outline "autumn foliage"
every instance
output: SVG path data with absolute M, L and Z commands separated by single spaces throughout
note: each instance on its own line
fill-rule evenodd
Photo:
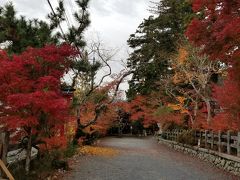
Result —
M 218 0 L 220 1 L 213 0 L 209 1 L 201 0 L 194 0 L 192 4 L 193 9 L 196 14 L 196 16 L 189 25 L 186 34 L 190 41 L 196 46 L 201 47 L 201 53 L 206 53 L 212 61 L 224 62 L 224 65 L 228 72 L 227 77 L 223 76 L 223 80 L 222 84 L 214 85 L 212 90 L 213 94 L 213 99 L 221 106 L 220 112 L 217 113 L 212 121 L 208 126 L 208 128 L 215 129 L 230 129 L 239 130 L 239 108 L 240 102 L 238 97 L 240 89 L 239 82 L 240 82 L 239 75 L 239 66 L 240 50 L 239 46 L 240 34 L 240 17 L 239 13 L 240 3 L 238 0 Z
M 137 96 L 134 100 L 130 102 L 128 108 L 132 115 L 131 117 L 133 120 L 145 117 L 144 123 L 153 122 L 172 122 L 193 128 L 220 130 L 225 130 L 229 129 L 236 130 L 240 129 L 239 115 L 240 109 L 240 101 L 238 97 L 240 92 L 239 64 L 240 52 L 239 41 L 240 43 L 240 17 L 239 13 L 240 3 L 238 0 L 226 1 L 228 0 L 192 0 L 192 8 L 194 13 L 194 17 L 188 26 L 185 33 L 186 39 L 179 40 L 178 47 L 168 63 L 169 69 L 171 73 L 167 74 L 156 80 L 159 85 L 156 91 L 163 95 L 157 100 L 156 94 L 153 99 L 148 93 L 147 97 Z M 153 116 L 151 115 L 157 115 L 157 118 Z M 143 103 L 143 98 L 146 101 Z M 169 107 L 170 111 L 167 110 Z
M 174 43 L 170 46 L 178 47 L 166 53 L 169 38 L 163 41 L 166 48 L 158 52 L 146 46 L 146 53 L 150 58 L 146 66 L 145 51 L 143 56 L 132 57 L 141 60 L 135 78 L 141 86 L 136 86 L 138 91 L 129 101 L 112 101 L 116 95 L 114 90 L 119 86 L 118 81 L 123 74 L 104 86 L 95 84 L 94 74 L 100 66 L 93 72 L 89 62 L 78 63 L 80 69 L 76 70 L 77 74 L 76 79 L 85 83 L 83 87 L 78 87 L 73 83 L 76 89 L 74 96 L 78 101 L 78 107 L 70 106 L 70 98 L 64 97 L 60 90 L 61 80 L 65 74 L 73 67 L 72 60 L 80 57 L 78 51 L 70 45 L 64 44 L 58 46 L 54 45 L 47 45 L 42 48 L 29 48 L 20 54 L 10 54 L 0 49 L 0 116 L 1 128 L 7 131 L 24 133 L 28 138 L 34 136 L 46 142 L 42 147 L 48 149 L 66 147 L 68 138 L 72 138 L 81 129 L 78 139 L 95 132 L 105 135 L 114 122 L 119 118 L 118 110 L 120 109 L 129 114 L 131 122 L 141 121 L 145 129 L 157 123 L 173 123 L 190 128 L 200 128 L 218 130 L 225 130 L 229 129 L 240 130 L 240 62 L 240 16 L 239 12 L 240 6 L 240 0 L 191 0 L 194 17 L 185 31 L 186 39 L 180 40 L 178 46 Z M 86 147 L 81 153 L 98 154 L 94 151 L 103 151 Z M 147 65 L 151 65 L 146 74 L 141 74 Z M 79 117 L 70 116 L 70 112 L 77 116 L 75 110 L 79 110 Z M 172 29 L 163 27 L 162 32 L 166 33 Z M 68 127 L 67 132 L 63 133 L 63 126 Z M 158 48 L 159 42 L 155 42 L 154 47 Z M 135 86 L 134 82 L 130 81 L 130 87 Z M 170 37 L 175 37 L 177 33 L 173 32 Z M 89 65 L 84 68 L 84 63 Z M 151 57 L 153 54 L 157 59 Z M 141 51 L 137 49 L 136 53 Z
M 234 61 L 238 59 L 240 55 L 240 49 L 238 48 L 239 44 L 240 36 L 240 19 L 239 12 L 240 4 L 239 0 L 203 0 L 194 0 L 192 5 L 193 9 L 196 14 L 203 13 L 203 15 L 199 17 L 194 18 L 188 27 L 186 34 L 192 43 L 203 48 L 203 52 L 209 54 L 212 60 L 220 60 L 225 62 Z
M 9 55 L 4 51 L 0 51 L 0 92 L 1 90 L 0 98 L 1 106 L 0 106 L 2 114 L 0 118 L 3 125 L 6 130 L 14 131 L 18 128 L 21 128 L 26 131 L 28 136 L 32 134 L 37 134 L 43 136 L 50 137 L 54 135 L 68 118 L 69 106 L 69 101 L 62 96 L 60 89 L 61 79 L 70 66 L 70 58 L 74 57 L 78 53 L 70 46 L 65 44 L 60 46 L 49 45 L 42 48 L 29 48 L 24 52 L 18 55 Z
M 118 106 L 121 108 L 126 112 L 130 114 L 130 121 L 134 122 L 135 121 L 140 121 L 142 122 L 144 127 L 147 128 L 150 126 L 159 122 L 159 118 L 155 115 L 156 110 L 158 106 L 157 105 L 157 100 L 153 100 L 155 99 L 151 96 L 144 96 L 138 95 L 140 96 L 137 96 L 132 100 L 129 102 L 122 102 L 118 103 Z
M 222 108 L 222 112 L 216 116 L 213 120 L 213 125 L 217 127 L 219 129 L 228 129 L 239 130 L 240 128 L 240 99 L 239 97 L 240 89 L 238 77 L 236 80 L 236 75 L 240 73 L 236 72 L 233 72 L 232 68 L 229 72 L 228 76 L 224 81 L 222 86 L 214 86 L 213 88 L 214 92 L 214 96 L 218 101 L 219 104 Z

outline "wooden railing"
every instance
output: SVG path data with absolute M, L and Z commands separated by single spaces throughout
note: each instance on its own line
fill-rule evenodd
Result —
M 0 132 L 0 179 L 4 179 L 2 178 L 3 176 L 6 177 L 6 175 L 9 180 L 14 180 L 14 178 L 8 169 L 5 164 L 7 164 L 7 156 L 8 150 L 9 138 L 10 134 L 6 132 Z
M 219 132 L 210 131 L 204 130 L 206 131 L 190 131 L 193 132 L 189 134 L 194 138 L 195 144 L 196 145 L 200 147 L 203 147 L 207 149 L 211 149 L 219 152 L 237 156 L 240 157 L 240 132 L 236 133 L 229 131 L 225 132 L 217 131 Z M 180 134 L 181 136 L 182 134 L 188 132 L 185 130 L 174 130 L 170 131 L 166 131 L 162 133 L 162 135 L 165 139 L 175 141 L 179 141 Z
M 6 175 L 9 180 L 14 180 L 14 178 L 6 166 L 3 162 L 4 161 L 0 160 L 0 165 L 2 172 Z

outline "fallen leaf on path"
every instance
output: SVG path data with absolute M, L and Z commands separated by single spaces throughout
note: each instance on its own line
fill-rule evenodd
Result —
M 119 152 L 119 151 L 112 148 L 103 147 L 89 146 L 84 146 L 80 148 L 79 149 L 79 153 L 83 155 L 91 155 L 106 156 L 114 156 L 118 154 Z

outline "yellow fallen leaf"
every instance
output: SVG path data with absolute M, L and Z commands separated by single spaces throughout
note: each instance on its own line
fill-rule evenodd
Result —
M 78 149 L 80 150 L 78 152 L 83 155 L 91 155 L 106 156 L 114 156 L 118 154 L 119 152 L 119 151 L 112 148 L 103 147 L 91 146 L 84 146 Z

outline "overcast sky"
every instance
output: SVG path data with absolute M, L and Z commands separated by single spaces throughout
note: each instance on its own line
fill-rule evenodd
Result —
M 89 8 L 91 21 L 91 25 L 86 32 L 85 36 L 87 40 L 94 39 L 99 36 L 103 43 L 105 47 L 110 48 L 116 48 L 120 49 L 114 60 L 119 61 L 112 64 L 115 72 L 119 71 L 122 67 L 120 66 L 120 60 L 126 60 L 127 56 L 128 47 L 126 42 L 130 34 L 134 33 L 136 29 L 143 19 L 148 17 L 151 14 L 147 11 L 150 4 L 149 0 L 90 0 L 90 4 Z M 13 4 L 14 4 L 18 14 L 26 16 L 28 18 L 33 18 L 46 19 L 46 15 L 50 12 L 50 8 L 48 5 L 47 0 L 12 0 Z M 65 4 L 67 13 L 71 23 L 73 19 L 70 14 L 76 9 L 74 4 L 74 0 L 64 0 Z M 56 6 L 58 0 L 50 0 L 53 6 Z M 0 0 L 1 6 L 10 0 Z M 124 88 L 126 90 L 126 84 Z
M 98 34 L 103 42 L 109 47 L 117 48 L 126 48 L 126 42 L 130 34 L 134 33 L 139 24 L 142 22 L 143 18 L 147 18 L 150 14 L 147 10 L 150 4 L 149 0 L 90 0 L 89 10 L 90 10 L 91 25 L 88 29 L 85 34 L 87 39 L 91 39 L 94 34 Z M 29 18 L 33 18 L 46 19 L 46 15 L 51 11 L 49 6 L 46 0 L 12 0 L 13 4 L 14 4 L 17 11 L 18 15 L 23 15 Z M 74 4 L 74 0 L 64 0 L 66 8 L 67 14 L 71 22 L 73 22 L 73 17 L 70 15 L 72 11 L 77 10 Z M 53 6 L 56 6 L 58 0 L 50 0 Z M 11 0 L 0 0 L 1 4 L 2 5 Z

